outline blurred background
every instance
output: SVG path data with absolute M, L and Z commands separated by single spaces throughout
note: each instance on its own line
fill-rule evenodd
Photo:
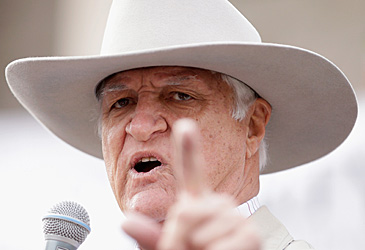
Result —
M 2 70 L 0 77 L 0 191 L 1 198 L 0 215 L 0 249 L 18 250 L 23 249 L 40 249 L 44 247 L 41 218 L 52 205 L 63 200 L 74 200 L 83 205 L 90 213 L 92 230 L 87 240 L 79 249 L 127 249 L 135 244 L 119 229 L 123 217 L 115 201 L 109 186 L 102 161 L 82 153 L 61 141 L 43 128 L 20 106 L 10 92 L 3 73 L 6 65 L 15 59 L 32 56 L 98 55 L 111 0 L 0 0 L 0 66 Z M 365 24 L 365 0 L 260 0 L 230 0 L 259 30 L 264 42 L 288 44 L 312 50 L 328 58 L 343 70 L 353 85 L 358 97 L 360 109 L 358 121 L 351 135 L 340 147 L 326 157 L 304 166 L 280 173 L 262 176 L 260 200 L 283 222 L 296 239 L 305 239 L 317 249 L 341 250 L 346 249 L 365 249 L 363 237 L 365 233 L 365 128 Z

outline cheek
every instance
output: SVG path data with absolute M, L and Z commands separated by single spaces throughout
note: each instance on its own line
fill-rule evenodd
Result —
M 245 144 L 244 137 L 245 131 L 240 128 L 239 124 L 230 117 L 225 117 L 224 119 L 220 118 L 210 122 L 209 124 L 214 126 L 208 126 L 201 131 L 203 142 L 203 152 L 206 164 L 205 167 L 206 168 L 208 185 L 214 189 L 218 188 L 222 185 L 226 185 L 229 180 L 232 180 L 233 176 L 239 177 L 243 175 L 243 169 L 245 161 Z
M 115 161 L 123 147 L 125 135 L 125 127 L 124 123 L 118 122 L 112 122 L 108 121 L 103 123 L 102 134 L 102 148 L 103 152 L 104 160 L 113 161 Z
M 123 124 L 119 124 L 113 125 L 104 121 L 103 125 L 102 136 L 102 148 L 105 165 L 110 184 L 117 199 L 120 204 L 119 198 L 122 191 L 120 187 L 125 185 L 123 184 L 121 185 L 119 180 L 123 180 L 126 179 L 119 175 L 124 174 L 119 172 L 118 165 L 118 159 L 120 155 L 123 148 L 124 143 L 125 131 Z

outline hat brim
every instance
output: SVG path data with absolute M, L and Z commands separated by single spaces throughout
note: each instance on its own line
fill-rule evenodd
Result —
M 50 57 L 21 59 L 9 64 L 6 70 L 6 77 L 12 91 L 25 108 L 38 120 L 57 136 L 71 145 L 95 157 L 102 158 L 101 142 L 97 133 L 97 124 L 99 116 L 99 104 L 94 93 L 96 85 L 104 78 L 113 73 L 130 69 L 153 66 L 183 66 L 207 69 L 227 74 L 244 82 L 272 105 L 272 116 L 267 128 L 267 139 L 269 161 L 264 173 L 271 173 L 301 165 L 322 157 L 333 150 L 344 141 L 352 129 L 357 117 L 357 104 L 355 95 L 351 86 L 344 74 L 332 63 L 322 56 L 307 50 L 285 45 L 262 43 L 211 43 L 207 44 L 196 44 L 125 53 L 117 55 L 65 57 Z

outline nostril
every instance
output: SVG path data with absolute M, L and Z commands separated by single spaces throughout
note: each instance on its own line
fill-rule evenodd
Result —
M 139 162 L 135 165 L 134 169 L 138 172 L 148 172 L 155 168 L 156 167 L 161 165 L 161 162 L 159 161 L 149 161 L 147 162 Z

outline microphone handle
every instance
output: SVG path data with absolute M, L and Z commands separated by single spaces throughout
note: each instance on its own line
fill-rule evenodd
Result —
M 46 241 L 46 246 L 45 250 L 75 250 L 78 249 L 74 246 L 68 243 L 61 241 L 55 240 L 51 240 L 51 239 Z

